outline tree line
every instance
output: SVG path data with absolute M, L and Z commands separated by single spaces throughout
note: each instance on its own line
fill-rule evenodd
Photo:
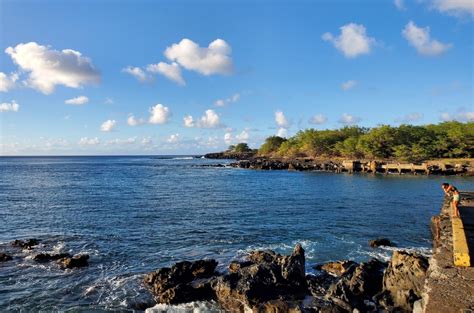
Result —
M 353 158 L 394 159 L 415 162 L 436 158 L 474 158 L 474 122 L 464 123 L 453 121 L 436 124 L 417 126 L 404 124 L 397 127 L 386 125 L 369 128 L 354 126 L 347 126 L 339 129 L 327 130 L 308 129 L 299 131 L 296 135 L 286 138 L 275 136 L 268 137 L 258 150 L 258 154 L 262 156 L 285 157 L 338 157 Z M 250 150 L 246 144 L 237 144 L 238 150 Z

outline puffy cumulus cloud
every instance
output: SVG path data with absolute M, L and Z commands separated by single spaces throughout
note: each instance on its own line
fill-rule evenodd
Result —
M 474 18 L 474 1 L 470 0 L 432 0 L 432 6 L 440 12 L 445 13 L 456 16 L 460 16 L 469 15 Z
M 149 118 L 149 123 L 154 124 L 165 124 L 169 119 L 171 115 L 171 112 L 168 107 L 165 106 L 161 104 L 155 104 L 157 105 L 153 106 L 149 109 L 150 114 L 151 114 Z
M 166 141 L 169 143 L 175 143 L 179 142 L 180 137 L 179 133 L 175 133 L 177 134 L 173 134 L 168 137 Z
M 117 123 L 116 120 L 107 120 L 101 124 L 100 130 L 104 132 L 109 132 L 115 129 Z
M 319 125 L 323 124 L 327 122 L 327 117 L 321 114 L 317 114 L 310 118 L 308 122 L 311 124 Z
M 223 99 L 219 99 L 214 102 L 215 105 L 220 107 L 225 106 L 229 104 L 238 102 L 239 101 L 241 96 L 240 95 L 239 93 L 235 93 L 230 97 Z
M 222 126 L 219 115 L 213 110 L 211 109 L 207 109 L 202 117 L 199 119 L 195 121 L 193 117 L 190 115 L 188 115 L 183 118 L 184 126 L 187 127 L 209 128 L 217 128 Z
M 442 43 L 435 39 L 431 39 L 429 27 L 419 27 L 411 20 L 405 27 L 402 32 L 403 35 L 408 42 L 416 49 L 419 54 L 429 56 L 434 56 L 439 55 L 444 53 L 448 50 L 454 45 L 450 44 L 446 44 Z
M 141 125 L 145 123 L 145 120 L 142 118 L 134 118 L 136 117 L 132 114 L 131 113 L 127 119 L 127 124 L 130 126 L 137 126 Z
M 404 0 L 394 0 L 394 5 L 395 5 L 397 9 L 401 11 L 406 10 L 406 9 L 405 5 Z
M 405 123 L 409 123 L 418 121 L 422 119 L 423 118 L 423 114 L 419 112 L 415 112 L 413 113 L 407 114 L 401 117 L 395 119 L 396 122 Z
M 289 131 L 285 128 L 278 128 L 276 135 L 277 136 L 284 138 L 287 136 L 288 132 Z
M 224 143 L 229 145 L 235 143 L 243 143 L 241 142 L 247 143 L 250 137 L 249 131 L 248 129 L 244 129 L 243 131 L 238 134 L 234 136 L 231 131 L 231 130 L 225 133 L 224 136 Z
M 91 138 L 87 137 L 83 137 L 79 140 L 78 144 L 82 146 L 91 146 L 98 145 L 100 144 L 100 140 L 96 137 Z
M 2 72 L 0 72 L 0 92 L 7 92 L 15 87 L 16 83 L 19 78 L 19 75 L 16 73 L 12 73 L 9 75 L 6 74 Z
M 8 47 L 5 51 L 19 67 L 23 71 L 28 72 L 28 77 L 24 84 L 45 94 L 51 94 L 57 85 L 61 85 L 72 88 L 79 88 L 87 84 L 97 84 L 100 80 L 100 75 L 93 65 L 90 59 L 84 56 L 79 52 L 71 49 L 66 49 L 61 51 L 53 50 L 46 46 L 40 45 L 35 42 L 21 43 L 14 47 Z
M 77 97 L 65 100 L 65 104 L 74 105 L 81 105 L 85 104 L 89 102 L 89 98 L 86 96 L 79 96 Z
M 233 63 L 230 56 L 231 52 L 231 48 L 223 39 L 217 39 L 210 43 L 207 48 L 205 47 L 201 47 L 196 43 L 189 39 L 184 38 L 178 43 L 172 45 L 165 50 L 164 55 L 171 61 L 173 61 L 184 67 L 185 69 L 195 71 L 206 76 L 216 74 L 230 74 L 233 70 Z
M 110 140 L 105 143 L 105 145 L 131 145 L 136 143 L 137 141 L 137 137 L 130 137 L 126 139 L 117 139 Z
M 236 140 L 239 142 L 248 142 L 250 136 L 248 130 L 243 130 L 241 133 L 236 135 Z
M 195 126 L 194 122 L 194 118 L 190 115 L 188 115 L 183 118 L 183 120 L 184 126 L 190 128 Z
M 345 125 L 353 125 L 358 123 L 362 120 L 360 119 L 362 118 L 355 116 L 345 113 L 343 113 L 338 122 Z
M 472 111 L 468 111 L 464 109 L 458 109 L 458 111 L 454 113 L 450 113 L 446 112 L 441 113 L 440 118 L 441 121 L 449 121 L 470 122 L 474 122 L 474 112 Z
M 284 128 L 288 128 L 289 126 L 289 122 L 286 117 L 282 111 L 276 111 L 275 114 L 275 121 L 277 125 L 278 126 Z
M 129 66 L 127 67 L 122 69 L 122 72 L 129 74 L 141 82 L 146 82 L 150 80 L 151 78 L 144 70 L 138 67 Z
M 341 89 L 345 91 L 349 90 L 355 87 L 358 83 L 357 81 L 353 80 L 349 80 L 347 81 L 342 83 L 341 85 Z
M 18 112 L 20 107 L 18 103 L 17 104 L 15 100 L 10 101 L 12 102 L 8 102 L 0 103 L 0 112 Z
M 164 62 L 160 62 L 157 64 L 149 64 L 147 67 L 147 71 L 153 73 L 158 73 L 175 82 L 182 86 L 186 85 L 186 83 L 182 76 L 181 69 L 179 65 L 175 62 L 173 62 L 170 64 Z
M 340 27 L 341 33 L 339 36 L 335 36 L 328 32 L 322 35 L 322 39 L 332 43 L 336 49 L 343 53 L 345 57 L 350 58 L 354 58 L 364 54 L 369 54 L 372 48 L 375 43 L 375 39 L 368 36 L 366 32 L 366 28 L 362 25 L 351 23 Z

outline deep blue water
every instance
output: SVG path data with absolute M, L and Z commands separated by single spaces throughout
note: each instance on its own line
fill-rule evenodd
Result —
M 406 247 L 429 253 L 430 244 L 429 217 L 438 213 L 442 201 L 441 182 L 450 181 L 462 189 L 472 188 L 473 179 L 460 177 L 359 175 L 277 171 L 257 171 L 227 168 L 208 168 L 199 165 L 223 162 L 199 159 L 178 159 L 145 156 L 141 157 L 56 157 L 0 158 L 0 250 L 15 254 L 14 262 L 0 263 L 0 310 L 49 311 L 74 309 L 91 310 L 125 310 L 133 308 L 134 303 L 149 300 L 149 295 L 141 284 L 142 274 L 183 259 L 216 258 L 225 266 L 226 262 L 256 248 L 269 248 L 288 254 L 296 242 L 301 242 L 307 252 L 307 267 L 315 263 L 347 258 L 363 261 L 373 257 L 388 258 L 390 250 L 371 250 L 367 244 L 367 240 L 382 236 L 390 238 L 400 247 Z M 30 257 L 39 251 L 54 251 L 91 254 L 90 267 L 64 271 L 55 264 L 36 264 Z M 41 239 L 43 243 L 34 251 L 20 251 L 9 246 L 9 241 L 33 237 Z

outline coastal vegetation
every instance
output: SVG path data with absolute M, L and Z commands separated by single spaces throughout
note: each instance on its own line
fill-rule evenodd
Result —
M 369 128 L 354 126 L 347 126 L 339 129 L 325 130 L 308 129 L 299 131 L 296 135 L 286 138 L 275 136 L 268 137 L 258 150 L 258 155 L 268 157 L 332 157 L 383 159 L 394 159 L 413 162 L 437 158 L 474 158 L 474 122 L 464 123 L 453 121 L 436 124 L 417 126 L 403 124 L 397 127 L 386 125 Z

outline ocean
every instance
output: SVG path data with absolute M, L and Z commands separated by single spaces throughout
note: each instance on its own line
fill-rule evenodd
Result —
M 132 311 L 152 298 L 142 284 L 143 274 L 178 261 L 213 258 L 219 261 L 222 271 L 230 260 L 241 258 L 252 249 L 271 249 L 281 253 L 290 253 L 296 243 L 301 243 L 306 251 L 307 271 L 311 273 L 313 264 L 342 259 L 365 261 L 375 256 L 387 261 L 393 248 L 371 249 L 367 241 L 379 237 L 388 237 L 400 248 L 409 248 L 429 255 L 431 246 L 430 217 L 439 212 L 443 195 L 439 185 L 446 180 L 462 190 L 472 186 L 473 178 L 455 177 L 396 175 L 342 174 L 315 172 L 263 171 L 203 166 L 231 162 L 178 156 L 78 156 L 74 157 L 0 157 L 0 251 L 14 255 L 14 261 L 0 263 L 0 311 Z M 90 266 L 80 269 L 62 270 L 54 263 L 37 263 L 31 258 L 40 251 L 53 252 L 86 253 L 90 255 Z M 30 251 L 10 247 L 11 240 L 38 237 L 42 244 Z

